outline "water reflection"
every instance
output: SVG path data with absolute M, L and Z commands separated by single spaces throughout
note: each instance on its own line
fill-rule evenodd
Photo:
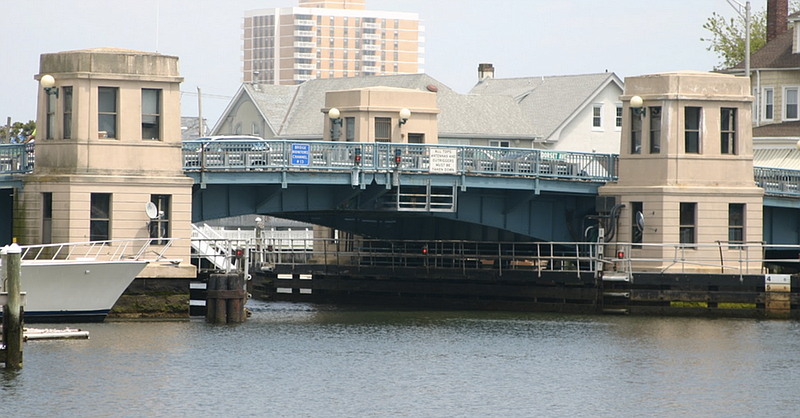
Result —
M 373 416 L 446 417 L 460 416 L 503 417 L 560 416 L 568 417 L 671 416 L 725 416 L 794 416 L 793 389 L 799 382 L 800 370 L 794 357 L 800 352 L 797 322 L 553 315 L 493 312 L 381 311 L 298 304 L 248 302 L 253 315 L 245 324 L 222 326 L 196 321 L 177 323 L 106 323 L 89 326 L 91 340 L 26 342 L 24 370 L 0 374 L 0 407 L 7 416 L 29 416 L 34 402 L 43 416 L 183 416 L 196 415 L 318 417 Z

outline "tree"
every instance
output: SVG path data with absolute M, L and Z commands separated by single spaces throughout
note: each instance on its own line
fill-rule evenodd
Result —
M 717 54 L 721 61 L 719 65 L 715 66 L 714 70 L 731 68 L 744 61 L 745 55 L 746 24 L 744 18 L 737 14 L 735 18 L 728 19 L 714 12 L 702 27 L 712 33 L 710 38 L 701 38 L 701 42 L 709 42 L 708 51 L 712 51 Z M 750 51 L 751 55 L 757 51 L 766 44 L 766 9 L 751 13 L 751 24 Z M 789 5 L 790 14 L 800 8 L 800 0 L 792 0 Z
M 721 61 L 713 70 L 719 70 L 734 67 L 745 59 L 746 28 L 745 19 L 740 16 L 728 19 L 714 12 L 702 27 L 712 33 L 712 38 L 700 38 L 701 41 L 710 43 L 706 50 L 715 52 Z M 766 44 L 766 13 L 764 9 L 751 15 L 750 53 L 754 53 Z
M 31 120 L 26 123 L 22 122 L 16 122 L 12 123 L 10 129 L 8 125 L 0 126 L 0 142 L 5 143 L 9 143 L 11 138 L 18 136 L 21 134 L 26 138 L 32 134 L 36 127 L 35 121 Z

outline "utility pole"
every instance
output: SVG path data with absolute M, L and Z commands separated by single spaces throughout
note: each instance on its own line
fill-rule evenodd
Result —
M 751 3 L 749 0 L 744 4 L 743 4 L 737 0 L 727 0 L 727 1 L 741 17 L 745 19 L 746 30 L 745 39 L 745 75 L 750 78 L 750 49 L 751 27 Z
M 198 95 L 198 129 L 199 137 L 204 137 L 204 133 L 202 111 L 202 98 L 201 89 L 198 85 L 197 89 Z

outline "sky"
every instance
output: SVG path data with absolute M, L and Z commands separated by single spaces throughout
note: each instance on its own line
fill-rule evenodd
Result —
M 710 71 L 720 61 L 700 38 L 710 35 L 702 26 L 713 12 L 732 18 L 738 13 L 724 0 L 367 0 L 367 9 L 418 13 L 424 27 L 424 69 L 427 74 L 460 93 L 467 93 L 477 81 L 478 63 L 493 63 L 497 78 L 582 74 L 610 71 L 622 77 L 678 70 Z M 45 53 L 102 47 L 122 48 L 156 52 L 179 57 L 181 75 L 185 78 L 182 87 L 182 116 L 197 116 L 197 88 L 201 88 L 203 115 L 213 126 L 241 84 L 242 28 L 244 12 L 256 9 L 298 6 L 296 0 L 4 0 L 0 14 L 3 25 L 0 46 L 0 125 L 9 117 L 14 121 L 27 121 L 35 118 L 39 56 Z M 765 9 L 766 0 L 751 1 L 753 11 Z

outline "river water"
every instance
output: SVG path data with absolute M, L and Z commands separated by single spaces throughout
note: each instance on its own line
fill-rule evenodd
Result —
M 73 325 L 90 331 L 90 340 L 31 341 L 24 344 L 25 367 L 18 371 L 0 370 L 0 417 L 168 417 L 193 416 L 260 417 L 754 417 L 798 417 L 800 412 L 800 325 L 795 321 L 666 318 L 478 312 L 388 311 L 348 309 L 305 304 L 251 302 L 247 306 L 255 312 L 244 325 L 211 325 L 199 320 L 183 322 L 113 322 Z

